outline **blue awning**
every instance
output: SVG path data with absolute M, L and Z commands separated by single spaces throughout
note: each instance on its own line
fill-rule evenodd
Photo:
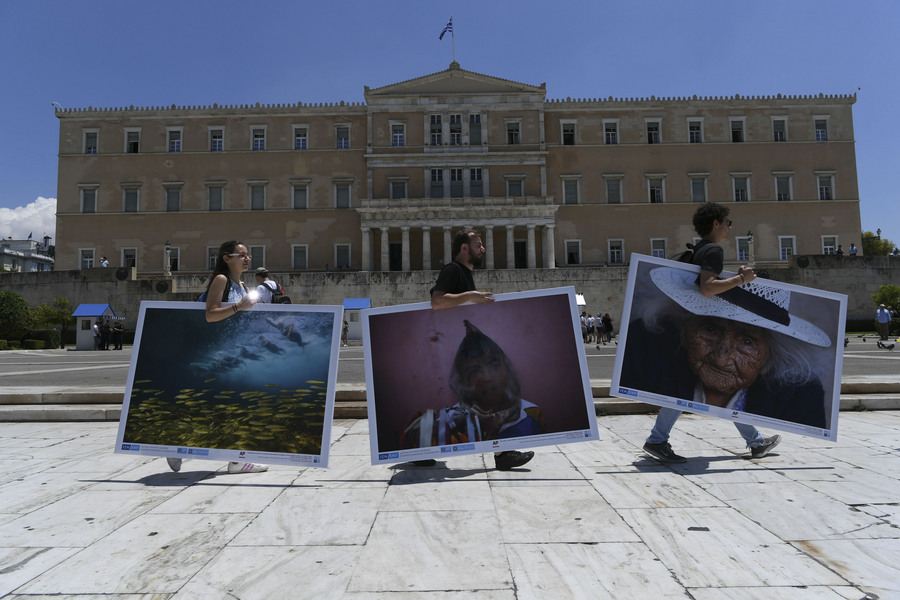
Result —
M 80 304 L 73 313 L 71 316 L 78 317 L 116 316 L 112 308 L 109 304 Z
M 371 299 L 367 298 L 345 298 L 343 302 L 343 306 L 344 310 L 363 309 L 367 309 L 371 307 Z

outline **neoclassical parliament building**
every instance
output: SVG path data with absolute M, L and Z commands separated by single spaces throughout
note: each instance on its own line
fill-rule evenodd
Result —
M 208 273 L 218 245 L 227 239 L 242 239 L 253 255 L 253 267 L 264 265 L 276 273 L 326 270 L 401 271 L 437 269 L 450 259 L 450 233 L 465 226 L 484 231 L 488 269 L 568 268 L 627 264 L 631 252 L 670 258 L 696 237 L 690 220 L 698 202 L 717 201 L 731 206 L 732 237 L 724 244 L 728 263 L 787 263 L 793 254 L 828 254 L 862 241 L 852 115 L 855 95 L 604 98 L 548 98 L 546 88 L 464 70 L 455 61 L 446 70 L 378 88 L 365 87 L 365 102 L 59 109 L 56 113 L 60 123 L 56 269 L 90 268 L 107 256 L 111 267 L 136 267 L 138 273 L 157 274 L 167 271 Z

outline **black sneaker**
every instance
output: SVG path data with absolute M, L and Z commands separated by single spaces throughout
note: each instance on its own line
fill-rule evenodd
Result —
M 420 467 L 431 467 L 436 465 L 436 459 L 425 459 L 423 460 L 411 461 L 412 465 Z
M 670 444 L 666 442 L 655 444 L 649 442 L 644 444 L 643 449 L 649 456 L 663 463 L 685 463 L 687 459 L 674 453 Z
M 514 468 L 519 467 L 529 462 L 534 457 L 534 452 L 531 451 L 523 452 L 513 450 L 509 451 L 505 451 L 495 454 L 495 465 L 498 470 L 504 471 L 508 471 Z
M 764 439 L 763 445 L 755 447 L 751 447 L 751 458 L 761 458 L 765 456 L 780 443 L 781 439 L 780 435 L 775 435 Z

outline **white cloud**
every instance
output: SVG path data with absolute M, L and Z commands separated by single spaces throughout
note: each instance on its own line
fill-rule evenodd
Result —
M 57 199 L 53 198 L 38 197 L 34 202 L 13 209 L 7 208 L 0 208 L 0 237 L 18 240 L 26 239 L 31 233 L 33 240 L 42 240 L 46 234 L 52 238 L 51 243 L 55 243 L 55 234 Z

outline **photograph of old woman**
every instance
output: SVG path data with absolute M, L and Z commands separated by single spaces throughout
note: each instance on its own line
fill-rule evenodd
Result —
M 830 427 L 831 400 L 822 384 L 830 382 L 834 372 L 833 340 L 823 329 L 792 311 L 792 301 L 807 301 L 806 297 L 760 279 L 718 295 L 702 296 L 696 283 L 696 271 L 674 267 L 648 265 L 636 284 L 619 385 L 665 396 L 825 429 Z

